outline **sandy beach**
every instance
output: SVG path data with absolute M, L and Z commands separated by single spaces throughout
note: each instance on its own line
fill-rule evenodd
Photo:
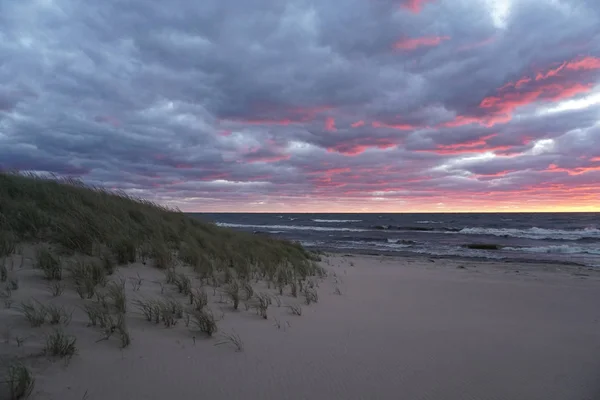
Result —
M 127 280 L 127 320 L 132 340 L 130 347 L 120 350 L 116 338 L 97 342 L 102 335 L 88 324 L 78 296 L 71 289 L 55 299 L 49 295 L 44 282 L 26 263 L 18 272 L 21 287 L 12 294 L 15 304 L 30 297 L 76 308 L 71 323 L 64 329 L 77 337 L 78 353 L 68 361 L 52 361 L 38 355 L 49 327 L 31 328 L 14 306 L 0 310 L 0 324 L 3 328 L 2 357 L 20 356 L 31 365 L 37 380 L 31 399 L 91 400 L 102 399 L 336 399 L 582 399 L 597 399 L 600 394 L 600 273 L 580 268 L 449 260 L 345 255 L 328 255 L 322 262 L 329 275 L 317 281 L 319 302 L 308 306 L 287 292 L 270 306 L 267 321 L 251 310 L 234 310 L 218 291 L 210 290 L 210 305 L 219 319 L 219 333 L 212 338 L 193 333 L 181 323 L 171 328 L 146 321 L 131 303 L 134 299 L 161 296 L 163 272 L 140 264 L 120 268 L 113 278 L 120 276 Z M 223 333 L 236 333 L 244 343 L 240 352 L 230 342 L 220 345 Z M 302 304 L 302 316 L 293 315 L 287 305 Z M 185 302 L 171 287 L 164 293 Z M 17 348 L 14 337 L 25 338 L 24 344 Z M 128 282 L 143 280 L 138 290 Z M 276 291 L 262 286 L 263 291 L 276 295 Z

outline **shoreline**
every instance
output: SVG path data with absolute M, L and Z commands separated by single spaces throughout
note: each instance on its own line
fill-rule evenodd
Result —
M 455 260 L 469 262 L 519 264 L 529 264 L 533 265 L 542 264 L 547 264 L 555 266 L 576 267 L 592 270 L 599 270 L 599 268 L 581 263 L 552 259 L 542 259 L 542 260 L 530 258 L 493 258 L 473 256 L 447 255 L 432 255 L 423 253 L 419 253 L 407 251 L 396 251 L 392 250 L 388 251 L 373 251 L 357 249 L 343 249 L 331 247 L 305 247 L 311 251 L 339 256 L 346 254 L 351 254 L 357 256 L 375 256 L 395 258 L 413 258 L 427 260 L 427 259 L 442 260 Z M 492 252 L 496 250 L 487 250 Z

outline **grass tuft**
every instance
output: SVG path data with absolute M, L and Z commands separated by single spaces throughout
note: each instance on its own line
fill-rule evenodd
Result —
M 126 313 L 127 303 L 125 291 L 125 281 L 121 280 L 119 283 L 115 282 L 110 282 L 107 287 L 107 297 L 112 300 L 112 303 L 117 312 L 122 313 Z
M 65 289 L 65 285 L 62 282 L 58 281 L 50 281 L 47 286 L 48 290 L 53 297 L 56 297 L 61 296 Z
M 70 311 L 63 306 L 60 307 L 54 304 L 49 304 L 44 306 L 46 310 L 48 321 L 51 325 L 55 325 L 59 324 L 68 325 L 71 321 L 73 312 L 72 308 Z
M 76 343 L 76 339 L 74 336 L 65 334 L 61 329 L 55 329 L 52 333 L 47 336 L 44 351 L 46 355 L 54 356 L 62 358 L 70 358 L 77 353 Z
M 45 279 L 50 280 L 62 280 L 62 269 L 61 262 L 58 256 L 54 255 L 47 247 L 42 247 L 37 250 L 36 255 L 36 261 L 34 265 L 34 268 L 42 270 L 44 274 Z
M 10 400 L 22 400 L 29 398 L 35 386 L 35 378 L 29 369 L 20 362 L 16 362 L 8 366 L 7 377 L 7 381 L 9 388 Z
M 242 352 L 244 349 L 244 343 L 239 335 L 234 331 L 231 333 L 223 333 L 219 336 L 221 340 L 219 342 L 215 343 L 215 346 L 223 345 L 226 344 L 232 344 L 237 352 Z
M 309 304 L 314 303 L 318 302 L 318 294 L 316 290 L 317 289 L 309 288 L 305 288 L 304 292 L 303 292 L 305 299 L 306 306 L 307 305 L 311 305 Z
M 206 333 L 209 337 L 213 335 L 218 329 L 215 317 L 211 310 L 207 308 L 200 310 L 191 310 L 189 313 L 191 317 L 190 323 L 197 329 L 201 332 Z
M 25 317 L 32 327 L 38 327 L 44 324 L 46 320 L 48 314 L 48 310 L 43 304 L 38 301 L 34 299 L 29 300 L 21 303 L 18 309 Z
M 90 299 L 96 294 L 96 285 L 105 286 L 107 282 L 106 271 L 102 265 L 93 262 L 77 261 L 70 269 L 71 278 L 73 279 L 77 292 L 82 299 L 85 298 Z
M 292 304 L 294 305 L 288 305 L 288 307 L 293 315 L 301 316 L 302 314 L 302 309 L 301 305 L 297 304 Z
M 230 298 L 233 303 L 233 306 L 234 310 L 237 310 L 239 306 L 240 296 L 240 286 L 237 280 L 235 279 L 231 279 L 230 281 L 225 287 L 224 291 L 226 295 Z
M 178 273 L 180 274 L 176 274 L 173 284 L 174 283 L 178 289 L 179 293 L 181 293 L 185 295 L 189 295 L 191 292 L 191 281 L 189 277 L 182 273 Z

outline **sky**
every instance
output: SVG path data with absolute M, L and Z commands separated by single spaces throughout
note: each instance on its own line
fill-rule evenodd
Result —
M 211 212 L 321 212 L 600 211 L 600 0 L 182 0 L 158 1 L 0 0 L 0 170 L 16 170 L 80 178 L 90 184 L 118 190 L 186 211 Z

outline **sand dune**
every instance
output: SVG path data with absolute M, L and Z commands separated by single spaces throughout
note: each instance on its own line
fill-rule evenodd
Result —
M 238 352 L 229 344 L 215 346 L 221 340 L 192 333 L 181 323 L 172 328 L 147 322 L 130 303 L 127 315 L 132 344 L 121 351 L 116 339 L 96 342 L 101 333 L 87 326 L 86 316 L 77 308 L 67 331 L 77 336 L 79 352 L 67 365 L 40 357 L 30 360 L 37 378 L 33 399 L 79 400 L 114 399 L 427 399 L 499 399 L 599 399 L 600 391 L 600 276 L 596 271 L 538 266 L 419 259 L 330 256 L 322 263 L 330 275 L 319 283 L 319 303 L 304 307 L 302 316 L 292 315 L 286 305 L 303 302 L 284 293 L 281 307 L 271 304 L 267 321 L 242 307 L 236 312 L 210 289 L 210 306 L 221 319 L 219 323 L 220 333 L 236 333 L 243 339 L 244 351 Z M 0 326 L 12 326 L 12 335 L 28 336 L 24 346 L 17 348 L 13 340 L 0 346 L 4 356 L 39 352 L 45 328 L 31 328 L 13 307 L 0 311 Z M 13 294 L 15 302 L 33 296 L 39 300 L 76 305 L 81 301 L 71 289 L 53 300 L 37 274 L 25 267 L 20 273 L 21 288 Z M 117 271 L 127 279 L 139 276 L 144 280 L 139 292 L 127 285 L 128 300 L 162 295 L 158 281 L 165 280 L 162 272 L 139 264 Z M 183 303 L 186 299 L 171 291 Z M 260 290 L 277 293 L 263 286 Z

